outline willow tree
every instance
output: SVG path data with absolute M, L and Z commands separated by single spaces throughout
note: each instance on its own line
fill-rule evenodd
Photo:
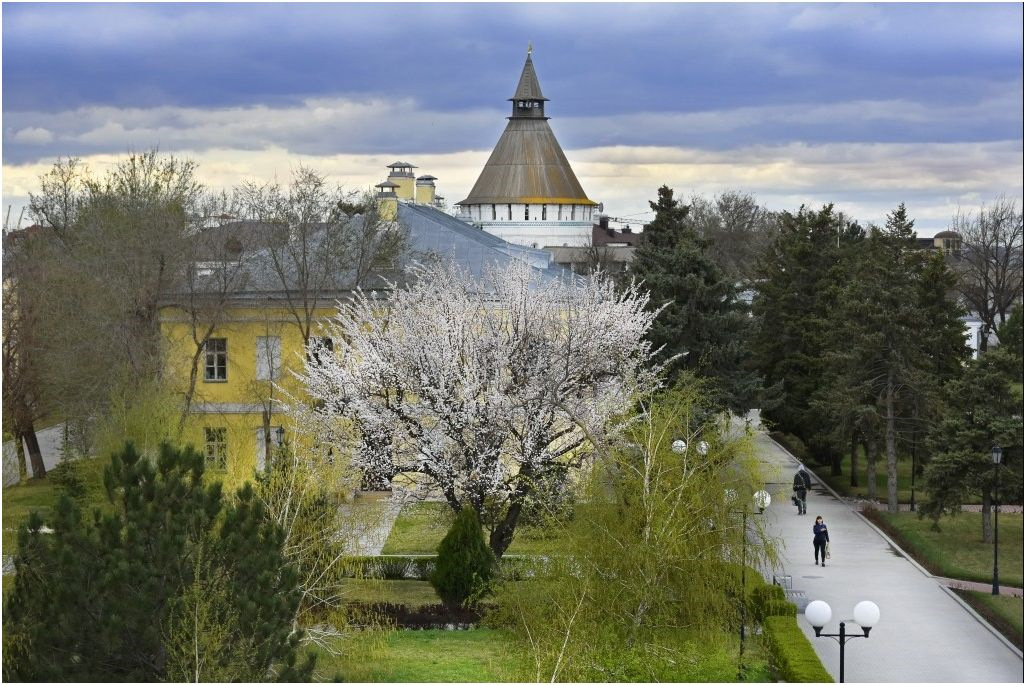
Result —
M 539 483 L 582 466 L 592 441 L 623 427 L 613 419 L 639 394 L 657 385 L 657 373 L 650 368 L 652 352 L 645 336 L 658 312 L 646 310 L 647 296 L 632 286 L 619 293 L 604 275 L 581 277 L 543 272 L 517 262 L 487 270 L 480 279 L 451 263 L 438 262 L 419 268 L 409 284 L 391 291 L 384 300 L 362 292 L 341 305 L 324 332 L 335 341 L 333 350 L 320 349 L 310 356 L 300 377 L 313 403 L 309 428 L 319 440 L 353 450 L 355 463 L 373 477 L 417 483 L 442 496 L 454 511 L 473 506 L 490 531 L 489 546 L 500 557 L 510 545 L 527 499 L 540 490 Z M 358 435 L 354 445 L 348 439 L 354 426 Z

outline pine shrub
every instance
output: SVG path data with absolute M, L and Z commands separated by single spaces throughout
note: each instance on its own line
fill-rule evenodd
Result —
M 496 564 L 495 557 L 484 540 L 478 515 L 472 507 L 465 505 L 458 515 L 449 531 L 439 546 L 435 570 L 429 580 L 444 602 L 451 605 L 462 604 L 472 604 L 487 592 Z

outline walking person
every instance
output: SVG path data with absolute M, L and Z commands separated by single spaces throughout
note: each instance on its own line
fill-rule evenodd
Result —
M 806 502 L 807 491 L 811 489 L 811 478 L 805 469 L 803 465 L 799 465 L 798 471 L 795 475 L 793 481 L 793 490 L 797 499 L 798 515 L 803 515 L 807 513 Z
M 827 549 L 829 542 L 829 535 L 827 527 L 823 521 L 822 516 L 817 516 L 813 528 L 814 538 L 813 542 L 814 546 L 814 556 L 816 564 L 824 566 L 827 558 Z

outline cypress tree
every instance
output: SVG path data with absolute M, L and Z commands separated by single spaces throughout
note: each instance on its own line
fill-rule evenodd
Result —
M 458 514 L 452 526 L 439 546 L 435 569 L 429 579 L 446 604 L 463 604 L 474 600 L 486 591 L 494 572 L 496 560 L 484 539 L 479 518 L 473 507 L 464 506 Z

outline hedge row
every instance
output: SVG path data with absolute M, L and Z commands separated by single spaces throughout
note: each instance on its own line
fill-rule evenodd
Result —
M 763 634 L 781 680 L 787 682 L 833 682 L 832 678 L 823 665 L 806 636 L 799 627 L 793 612 L 791 616 L 775 615 L 767 616 L 763 621 Z
M 832 678 L 824 667 L 807 638 L 798 626 L 796 605 L 786 599 L 786 594 L 781 586 L 766 583 L 759 574 L 748 574 L 747 579 L 752 588 L 748 594 L 748 606 L 751 613 L 763 626 L 763 633 L 774 665 L 781 680 L 787 682 L 832 682 Z
M 383 555 L 350 557 L 344 567 L 346 577 L 398 580 L 428 580 L 435 567 L 436 555 Z M 544 563 L 544 559 L 538 559 L 515 557 L 505 557 L 499 561 L 500 576 L 506 580 L 520 580 L 534 575 L 534 569 L 537 564 Z

